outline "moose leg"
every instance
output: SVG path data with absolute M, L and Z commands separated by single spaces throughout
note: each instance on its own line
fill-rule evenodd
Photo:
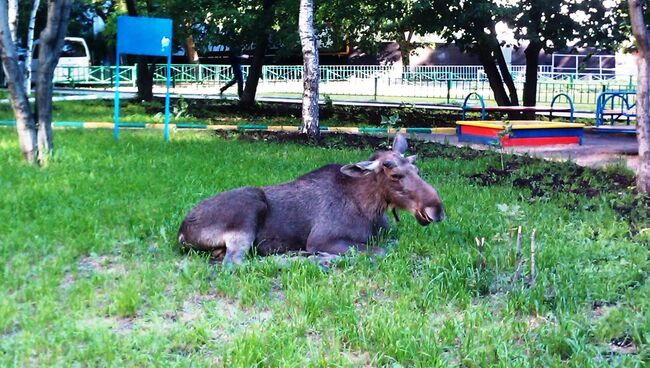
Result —
M 366 243 L 358 242 L 353 242 L 341 239 L 331 240 L 322 240 L 315 236 L 310 236 L 307 242 L 306 250 L 310 253 L 316 253 L 318 252 L 339 255 L 343 254 L 354 248 L 363 252 L 370 252 L 377 255 L 385 255 L 385 250 L 380 247 L 369 247 Z
M 308 241 L 306 250 L 310 253 L 318 253 L 316 252 L 325 253 L 339 255 L 343 254 L 350 250 L 354 245 L 348 242 L 342 240 L 338 240 L 317 242 L 310 242 L 311 238 Z
M 226 248 L 226 253 L 222 264 L 230 264 L 241 265 L 243 262 L 243 258 L 251 247 L 255 239 L 255 235 L 252 231 L 251 233 L 239 231 L 237 232 L 231 232 L 224 234 L 223 239 L 225 240 Z

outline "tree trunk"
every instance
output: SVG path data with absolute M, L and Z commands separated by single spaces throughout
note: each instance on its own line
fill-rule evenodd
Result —
M 512 75 L 509 69 L 499 43 L 496 37 L 496 29 L 494 24 L 492 24 L 492 36 L 491 40 L 493 52 L 495 56 L 500 71 L 501 77 L 507 88 L 509 92 L 510 102 L 511 105 L 515 106 L 519 105 L 518 96 L 517 90 L 513 80 Z
M 318 103 L 319 95 L 319 58 L 317 46 L 317 39 L 315 35 L 313 16 L 314 10 L 314 0 L 300 0 L 299 27 L 299 31 L 303 56 L 303 89 L 302 112 L 302 122 L 301 133 L 305 133 L 311 138 L 318 138 L 320 133 L 319 126 L 319 107 Z
M 37 149 L 37 130 L 29 101 L 24 89 L 22 70 L 20 70 L 15 45 L 11 37 L 11 33 L 9 27 L 7 2 L 0 3 L 0 55 L 7 80 L 11 103 L 15 116 L 20 149 L 26 161 L 30 163 L 36 163 Z
M 53 84 L 52 82 L 55 68 L 58 63 L 67 30 L 72 2 L 72 0 L 49 0 L 46 26 L 40 34 L 39 53 L 39 66 L 37 76 L 37 94 L 36 101 L 38 120 L 38 133 L 39 161 L 42 165 L 46 165 L 49 157 L 52 153 L 53 149 L 52 122 L 52 106 Z
M 398 42 L 399 47 L 403 66 L 407 66 L 410 65 L 410 59 L 411 51 L 413 50 L 413 46 L 411 44 L 412 37 L 414 33 L 413 31 L 409 31 L 405 33 L 400 33 L 400 37 L 397 42 Z
M 155 64 L 149 64 L 149 57 L 145 56 L 140 56 L 136 59 L 138 60 L 136 69 L 137 75 L 136 74 L 137 98 L 140 101 L 153 101 L 153 78 L 155 70 Z
M 31 83 L 33 71 L 32 70 L 33 49 L 34 35 L 35 23 L 37 11 L 40 5 L 40 0 L 34 0 L 30 14 L 28 27 L 27 38 L 26 50 L 25 65 L 25 89 L 28 96 L 31 91 Z
M 637 120 L 637 137 L 639 144 L 639 166 L 637 172 L 636 184 L 639 191 L 646 194 L 650 194 L 650 90 L 650 50 L 650 39 L 644 19 L 643 6 L 643 0 L 628 0 L 630 19 L 632 27 L 632 32 L 635 37 L 638 50 L 637 63 L 638 67 L 637 94 L 636 100 Z
M 15 45 L 18 40 L 18 24 L 19 8 L 19 4 L 18 0 L 8 0 L 8 11 L 9 29 L 12 41 Z
M 198 64 L 199 62 L 199 56 L 196 47 L 195 43 L 192 36 L 188 36 L 185 43 L 186 55 L 188 63 L 194 64 Z
M 491 51 L 482 49 L 478 51 L 479 59 L 483 67 L 494 95 L 496 101 L 499 106 L 511 106 L 511 101 L 504 87 L 504 84 Z
M 136 72 L 137 100 L 152 101 L 153 99 L 153 79 L 155 68 L 155 64 L 149 65 L 150 57 L 144 56 L 139 56 L 136 58 L 137 62 Z M 135 0 L 127 0 L 126 2 L 128 15 L 136 17 L 138 14 L 137 8 Z M 147 4 L 150 9 L 152 5 L 149 1 Z
M 240 100 L 240 105 L 243 107 L 251 107 L 254 105 L 255 101 L 256 92 L 261 75 L 265 57 L 269 42 L 268 35 L 273 20 L 274 6 L 277 0 L 264 0 L 263 6 L 263 10 L 258 23 L 262 24 L 261 28 L 266 31 L 261 32 L 257 40 L 255 49 L 249 70 L 242 98 Z
M 539 41 L 534 40 L 530 42 L 525 51 L 526 65 L 525 79 L 523 95 L 523 106 L 536 106 L 537 94 L 538 73 L 539 59 L 539 55 L 542 48 L 542 43 Z M 524 114 L 526 119 L 534 120 L 535 116 L 534 112 L 528 112 Z
M 231 47 L 230 57 L 231 59 L 231 66 L 233 70 L 233 74 L 235 82 L 237 86 L 237 92 L 238 98 L 242 98 L 244 91 L 244 84 L 242 68 L 242 59 L 241 50 L 238 50 Z

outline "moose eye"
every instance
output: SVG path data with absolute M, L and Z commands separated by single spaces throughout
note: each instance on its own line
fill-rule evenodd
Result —
M 405 177 L 404 176 L 403 174 L 393 174 L 392 173 L 391 178 L 395 180 L 399 180 Z

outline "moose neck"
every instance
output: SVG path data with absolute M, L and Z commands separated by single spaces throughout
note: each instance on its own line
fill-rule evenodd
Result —
M 388 205 L 388 200 L 384 190 L 380 184 L 378 176 L 375 174 L 371 174 L 360 178 L 357 178 L 349 183 L 353 187 L 349 192 L 353 198 L 358 208 L 367 218 L 372 219 L 383 216 L 387 209 Z

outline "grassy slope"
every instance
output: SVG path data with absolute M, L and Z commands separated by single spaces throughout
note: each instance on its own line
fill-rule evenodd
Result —
M 329 161 L 349 162 L 368 158 L 369 152 L 332 150 L 284 145 L 222 141 L 207 133 L 176 133 L 166 145 L 159 132 L 124 132 L 119 142 L 113 141 L 110 131 L 56 131 L 57 156 L 46 171 L 22 165 L 14 130 L 0 128 L 0 362 L 0 366 L 69 366 L 78 361 L 90 365 L 131 366 L 347 366 L 400 364 L 404 366 L 642 366 L 650 361 L 650 268 L 647 237 L 628 238 L 627 227 L 599 198 L 581 199 L 596 209 L 565 209 L 561 196 L 545 201 L 527 202 L 527 193 L 507 186 L 475 187 L 466 177 L 483 169 L 487 162 L 434 159 L 420 163 L 423 176 L 439 189 L 447 207 L 448 221 L 423 228 L 405 214 L 394 235 L 399 241 L 383 259 L 360 255 L 348 257 L 326 272 L 304 259 L 286 263 L 277 258 L 252 258 L 246 266 L 231 273 L 209 263 L 203 255 L 178 253 L 174 238 L 181 218 L 200 198 L 237 186 L 281 183 Z M 533 288 L 507 287 L 514 268 L 514 254 L 507 238 L 510 227 L 523 223 L 527 240 L 532 228 L 538 228 L 538 282 Z M 497 204 L 520 205 L 524 218 L 513 222 L 497 210 Z M 486 269 L 479 271 L 474 236 L 486 237 Z M 631 347 L 637 354 L 621 354 L 612 341 Z

